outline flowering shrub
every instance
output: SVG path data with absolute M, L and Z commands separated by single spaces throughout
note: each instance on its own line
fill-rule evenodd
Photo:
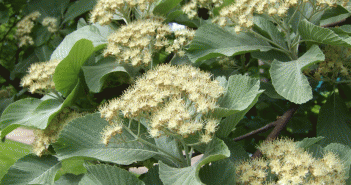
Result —
M 350 26 L 343 23 L 351 14 L 349 1 L 305 0 L 286 1 L 280 0 L 190 0 L 81 0 L 77 1 L 33 0 L 25 4 L 15 33 L 21 60 L 10 75 L 21 80 L 18 87 L 10 91 L 8 87 L 0 92 L 9 102 L 1 112 L 0 125 L 2 141 L 11 132 L 19 126 L 34 129 L 33 153 L 23 157 L 3 172 L 1 184 L 185 184 L 193 185 L 202 184 L 350 184 L 351 142 L 350 108 L 351 104 L 350 61 L 351 35 Z M 138 177 L 129 171 L 134 167 L 143 167 L 149 170 Z M 169 23 L 183 24 L 184 29 L 174 30 Z M 10 8 L 15 5 L 5 1 Z M 13 98 L 8 97 L 12 92 Z

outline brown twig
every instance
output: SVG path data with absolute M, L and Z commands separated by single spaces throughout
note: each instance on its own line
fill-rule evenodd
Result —
M 259 129 L 258 130 L 263 130 L 264 127 L 267 130 L 266 126 L 271 125 L 275 126 L 275 127 L 271 133 L 270 133 L 266 139 L 266 141 L 275 139 L 286 126 L 289 121 L 292 117 L 294 113 L 295 113 L 299 106 L 300 105 L 293 104 L 290 109 L 283 114 L 279 119 Z M 262 154 L 258 148 L 255 153 L 251 156 L 252 159 L 261 157 L 262 155 Z M 253 131 L 254 132 L 258 133 L 257 130 Z M 249 134 L 252 133 L 251 131 Z M 269 128 L 273 126 L 268 127 Z M 246 135 L 248 135 L 247 133 Z

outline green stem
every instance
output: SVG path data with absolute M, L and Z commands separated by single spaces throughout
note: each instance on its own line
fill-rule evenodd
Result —
M 189 151 L 189 149 L 185 142 L 184 141 L 182 137 L 179 138 L 179 139 L 183 146 L 185 150 L 186 159 L 187 163 L 187 166 L 191 166 L 191 158 L 188 156 L 191 155 Z
M 143 144 L 147 145 L 153 148 L 162 152 L 158 154 L 163 155 L 170 158 L 175 162 L 176 162 L 181 165 L 183 164 L 181 159 L 178 158 L 174 156 L 168 152 L 149 142 L 141 138 L 136 135 L 127 127 L 123 126 L 125 129 L 126 130 L 137 140 L 135 141 L 138 141 Z

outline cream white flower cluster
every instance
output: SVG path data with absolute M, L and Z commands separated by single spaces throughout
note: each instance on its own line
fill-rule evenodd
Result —
M 53 119 L 47 127 L 43 130 L 38 129 L 34 130 L 35 139 L 34 140 L 32 145 L 34 153 L 39 156 L 42 156 L 48 148 L 50 144 L 54 143 L 56 142 L 58 138 L 60 133 L 67 124 L 74 119 L 78 118 L 83 116 L 83 114 L 72 111 L 70 109 L 66 108 Z
M 220 6 L 223 4 L 223 0 L 191 0 L 189 3 L 182 7 L 182 11 L 186 14 L 187 14 L 190 19 L 192 19 L 195 17 L 196 17 L 198 9 L 201 8 L 206 8 L 210 10 L 209 12 L 211 16 L 212 14 L 212 9 Z
M 345 180 L 347 179 L 347 175 L 345 172 L 345 167 L 337 155 L 329 151 L 324 154 L 323 158 L 319 159 L 313 158 L 312 155 L 300 148 L 293 140 L 285 139 L 264 142 L 258 147 L 267 159 L 255 159 L 251 161 L 246 161 L 241 163 L 235 168 L 238 176 L 238 182 L 245 184 L 245 183 L 254 184 L 263 184 L 266 180 L 270 168 L 271 173 L 276 175 L 278 178 L 277 182 L 270 182 L 267 184 L 290 185 L 308 184 L 312 185 L 331 184 L 345 184 Z
M 135 8 L 137 8 L 142 12 L 146 11 L 151 8 L 152 3 L 156 2 L 156 0 L 99 0 L 98 2 L 91 13 L 91 17 L 90 22 L 94 23 L 99 22 L 100 25 L 105 25 L 109 24 L 112 20 L 114 15 L 119 13 L 121 17 L 129 16 L 130 10 L 130 9 Z M 124 14 L 129 14 L 127 15 L 122 15 Z
M 289 8 L 294 7 L 310 1 L 304 0 L 239 0 L 234 3 L 221 9 L 218 17 L 214 18 L 213 22 L 218 24 L 221 26 L 235 26 L 235 32 L 238 33 L 246 29 L 250 28 L 254 25 L 253 20 L 253 13 L 262 14 L 266 14 L 274 17 L 277 19 L 282 18 L 286 16 Z M 316 9 L 322 9 L 328 6 L 334 7 L 338 4 L 346 5 L 349 0 L 317 0 L 316 3 L 317 6 Z
M 147 66 L 152 60 L 152 54 L 158 51 L 164 47 L 169 45 L 169 40 L 165 37 L 171 34 L 171 30 L 169 26 L 164 24 L 159 20 L 139 20 L 131 23 L 120 28 L 114 33 L 109 36 L 108 40 L 108 44 L 107 48 L 104 53 L 105 57 L 111 55 L 116 56 L 117 60 L 126 63 L 130 63 L 134 66 L 144 65 Z
M 58 27 L 57 29 L 57 19 L 53 17 L 48 17 L 44 18 L 42 22 L 43 26 L 47 27 L 49 32 L 53 33 L 57 31 Z
M 137 80 L 135 84 L 128 89 L 124 93 L 120 98 L 112 100 L 108 103 L 100 107 L 101 116 L 105 118 L 110 124 L 109 128 L 105 129 L 103 136 L 106 145 L 111 134 L 121 133 L 122 129 L 122 122 L 119 116 L 120 111 L 125 118 L 140 120 L 141 117 L 149 120 L 149 132 L 152 137 L 158 137 L 166 131 L 186 137 L 190 134 L 193 134 L 198 131 L 203 131 L 201 135 L 201 141 L 206 143 L 210 141 L 215 130 L 219 120 L 207 117 L 206 114 L 215 108 L 218 98 L 223 94 L 224 88 L 220 86 L 217 80 L 212 81 L 209 73 L 203 72 L 196 68 L 189 66 L 182 66 L 160 65 L 154 69 L 150 70 L 142 77 Z
M 193 30 L 187 29 L 184 29 L 180 30 L 176 30 L 174 33 L 176 38 L 173 42 L 173 44 L 166 48 L 166 52 L 170 53 L 173 52 L 177 53 L 179 56 L 183 56 L 185 55 L 184 46 L 190 44 L 190 43 L 193 39 L 195 35 L 195 31 Z
M 29 68 L 28 74 L 23 77 L 21 81 L 21 86 L 29 88 L 30 93 L 40 93 L 45 94 L 47 90 L 54 89 L 55 85 L 52 79 L 56 67 L 60 61 L 58 60 L 51 60 L 51 61 L 32 64 Z
M 31 31 L 35 24 L 34 23 L 34 22 L 41 14 L 37 11 L 26 16 L 20 21 L 17 24 L 17 29 L 15 35 L 16 37 L 19 41 L 19 47 L 21 47 L 27 45 L 33 45 L 34 43 L 33 38 L 29 35 L 31 32 Z

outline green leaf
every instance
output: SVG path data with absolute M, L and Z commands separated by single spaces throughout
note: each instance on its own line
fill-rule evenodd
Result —
M 2 115 L 1 120 L 1 138 L 3 138 L 9 133 L 13 130 L 20 126 L 25 126 L 37 128 L 41 129 L 45 129 L 48 124 L 53 118 L 61 109 L 61 102 L 53 99 L 49 99 L 44 101 L 38 99 L 30 98 L 25 98 L 27 99 L 22 99 L 11 104 L 6 108 Z
M 116 166 L 104 165 L 85 165 L 87 172 L 86 174 L 79 183 L 79 185 L 117 185 L 115 184 L 122 185 L 144 185 L 144 183 L 131 173 Z
M 59 0 L 61 1 L 53 0 L 31 0 L 31 1 L 27 3 L 26 11 L 31 12 L 38 11 L 41 13 L 41 17 L 39 19 L 41 20 L 46 17 L 60 17 L 62 16 L 62 12 L 65 11 L 67 6 L 69 2 L 69 0 Z
M 41 26 L 35 31 L 35 44 L 36 46 L 40 46 L 47 42 L 50 38 L 52 33 L 48 31 L 47 27 Z
M 303 148 L 307 148 L 320 141 L 325 138 L 321 136 L 317 137 L 309 138 L 305 138 L 301 141 L 298 141 L 297 143 L 299 147 Z
M 350 122 L 351 120 L 351 116 L 349 111 L 343 100 L 336 94 L 332 94 L 327 100 L 327 101 L 321 108 L 318 116 L 317 129 L 317 136 L 322 136 L 326 138 L 320 142 L 321 145 L 324 146 L 330 143 L 340 143 L 351 147 L 351 139 L 350 135 L 351 131 L 351 126 Z
M 320 22 L 320 26 L 323 26 L 339 22 L 347 18 L 351 15 L 349 11 L 343 7 L 339 5 L 338 4 L 336 8 L 330 8 L 325 11 L 322 16 Z
M 80 1 L 76 1 L 71 5 L 70 5 L 65 14 L 64 17 L 63 23 L 65 23 L 91 10 L 92 10 L 95 5 L 97 1 L 98 0 L 78 0 Z
M 84 18 L 80 18 L 78 21 L 77 25 L 77 29 L 79 29 L 83 27 L 88 25 L 86 21 L 85 22 Z
M 10 168 L 8 172 L 1 181 L 1 185 L 6 185 L 10 184 L 13 185 L 36 184 L 41 184 L 50 185 L 54 184 L 54 180 L 56 173 L 60 168 L 61 164 L 55 157 L 51 156 L 44 156 L 40 157 L 30 154 L 20 159 L 12 166 Z
M 84 163 L 84 159 L 80 158 L 71 158 L 63 160 L 62 161 L 62 168 L 64 172 L 64 173 L 68 173 L 76 175 L 83 174 L 87 172 L 87 171 L 83 165 Z
M 320 27 L 315 25 L 311 23 L 306 20 L 301 20 L 298 29 L 298 31 L 304 41 L 306 41 L 324 44 L 335 45 L 350 47 L 351 47 L 351 37 L 343 38 L 342 38 L 331 30 L 329 29 Z
M 233 162 L 229 159 L 226 159 L 222 160 L 211 163 L 211 165 L 206 165 L 202 168 L 201 169 L 199 175 L 201 179 L 201 181 L 205 183 L 205 184 L 214 185 L 235 184 L 236 180 L 235 176 L 236 174 L 235 166 Z
M 63 60 L 69 53 L 76 42 L 82 39 L 86 39 L 91 41 L 95 48 L 95 50 L 100 49 L 102 48 L 100 47 L 105 45 L 103 44 L 107 44 L 107 39 L 110 34 L 114 31 L 110 26 L 101 26 L 97 24 L 95 24 L 91 25 L 85 26 L 71 33 L 65 37 L 65 38 L 55 50 L 51 56 L 51 60 L 55 59 L 59 60 Z
M 1 152 L 0 153 L 0 179 L 5 175 L 10 167 L 11 166 L 20 158 L 30 153 L 32 149 L 33 148 L 29 145 L 28 145 L 7 139 L 5 142 L 0 143 Z
M 137 161 L 142 161 L 152 157 L 158 152 L 151 148 L 136 141 L 134 137 L 125 130 L 123 132 L 120 136 L 117 134 L 108 146 L 102 143 L 101 133 L 108 124 L 108 122 L 100 117 L 100 113 L 95 113 L 74 120 L 64 127 L 60 134 L 58 141 L 53 145 L 59 159 L 62 160 L 67 158 L 80 156 L 102 160 L 119 164 L 127 165 Z M 121 136 L 125 142 L 119 141 Z M 137 126 L 136 124 L 132 124 L 132 126 Z
M 304 76 L 302 72 L 303 68 L 307 67 L 317 62 L 325 60 L 324 54 L 317 45 L 313 45 L 306 53 L 296 60 L 288 62 L 282 62 L 275 60 L 271 63 L 270 73 L 272 80 L 273 85 L 278 94 L 290 101 L 299 104 L 305 103 L 313 98 L 311 85 L 310 87 L 307 77 Z
M 262 82 L 261 84 L 260 82 L 261 88 L 263 91 L 264 89 L 264 94 L 265 94 L 271 98 L 276 99 L 285 99 L 277 93 L 274 88 L 271 82 L 265 83 L 267 82 Z
M 241 111 L 235 113 L 229 116 L 228 116 L 223 120 L 221 122 L 219 126 L 217 132 L 216 130 L 216 135 L 221 138 L 225 138 L 229 136 L 229 135 L 235 128 L 239 122 L 243 119 L 245 115 L 257 102 L 259 97 L 262 93 L 263 92 L 259 93 L 258 93 L 255 98 L 247 108 Z
M 147 173 L 143 174 L 139 177 L 145 184 L 146 185 L 163 185 L 163 184 L 160 178 L 159 177 L 159 168 L 158 166 L 154 166 L 150 169 L 149 169 Z
M 254 30 L 255 31 L 266 37 L 271 40 L 275 43 L 286 49 L 288 49 L 284 38 L 283 35 L 277 28 L 273 23 L 266 19 L 260 16 L 254 16 L 253 20 L 255 25 L 253 28 Z
M 82 40 L 77 41 L 75 45 L 72 48 L 68 56 L 62 61 L 58 64 L 55 70 L 55 72 L 53 76 L 53 80 L 55 84 L 55 88 L 59 91 L 65 96 L 69 95 L 76 85 L 78 81 L 78 76 L 81 69 L 81 67 L 84 63 L 91 55 L 94 51 L 94 47 L 91 41 L 84 39 L 80 39 Z
M 245 75 L 233 75 L 229 77 L 227 85 L 226 92 L 223 97 L 218 100 L 220 107 L 215 109 L 213 116 L 218 117 L 225 117 L 244 110 L 248 108 L 256 98 L 260 94 L 264 91 L 259 90 L 260 81 Z
M 265 41 L 261 40 L 257 38 L 253 35 L 249 33 L 242 33 L 238 34 L 230 32 L 215 25 L 211 24 L 205 24 L 199 28 L 196 32 L 195 36 L 189 47 L 187 54 L 190 59 L 193 63 L 203 60 L 212 58 L 224 55 L 228 56 L 237 55 L 260 50 L 261 51 L 267 51 L 274 48 Z
M 129 75 L 129 74 L 124 66 L 120 64 L 118 64 L 114 58 L 104 58 L 104 59 L 95 65 L 91 66 L 83 66 L 82 68 L 84 73 L 85 79 L 90 91 L 96 93 L 100 92 L 102 88 L 104 83 L 109 75 L 109 74 L 114 73 L 124 75 Z
M 180 4 L 181 0 L 163 0 L 159 2 L 155 7 L 153 11 L 153 12 L 155 15 L 166 16 L 170 10 L 171 10 L 176 7 L 176 6 Z
M 199 177 L 199 172 L 202 165 L 215 161 L 226 158 L 230 156 L 230 152 L 224 142 L 218 138 L 214 138 L 207 146 L 204 154 L 202 158 L 196 163 L 192 166 L 187 167 L 183 168 L 174 168 L 169 166 L 165 164 L 161 161 L 159 161 L 159 165 L 160 177 L 163 183 L 166 185 L 173 184 L 171 185 L 186 184 L 196 185 L 203 184 Z
M 55 181 L 55 185 L 78 185 L 84 175 L 84 174 L 79 175 L 69 174 L 64 174 L 66 175 L 61 176 L 59 180 Z
M 53 51 L 53 50 L 46 45 L 42 45 L 42 46 L 35 48 L 35 53 L 39 60 L 39 61 L 43 62 L 51 60 L 50 59 L 50 57 Z
M 173 137 L 167 136 L 163 136 L 159 138 L 156 138 L 155 140 L 156 146 L 157 146 L 165 151 L 169 152 L 171 154 L 179 159 L 184 158 L 182 153 L 179 153 L 179 147 L 177 142 Z M 154 156 L 155 159 L 161 160 L 165 163 L 169 165 L 176 166 L 178 166 L 177 163 L 173 162 L 172 160 L 161 155 Z
M 8 22 L 9 18 L 9 10 L 4 4 L 0 4 L 0 24 L 3 24 Z

